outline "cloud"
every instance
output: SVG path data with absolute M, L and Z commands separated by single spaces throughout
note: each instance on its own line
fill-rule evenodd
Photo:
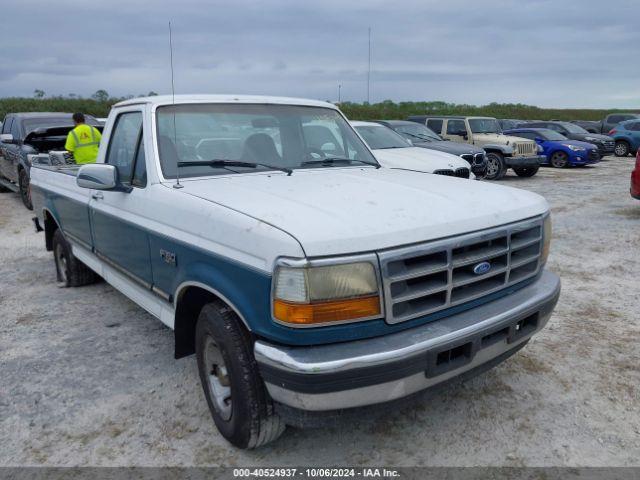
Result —
M 471 103 L 498 101 L 530 103 L 545 106 L 606 107 L 640 107 L 637 89 L 640 67 L 635 59 L 640 37 L 636 19 L 640 17 L 640 4 L 632 0 L 573 0 L 561 1 L 538 0 L 432 1 L 416 0 L 349 2 L 334 0 L 303 2 L 292 0 L 248 1 L 158 0 L 151 3 L 144 1 L 77 2 L 69 0 L 3 0 L 3 32 L 3 60 L 0 70 L 0 95 L 29 95 L 37 87 L 51 94 L 77 93 L 86 96 L 101 88 L 116 96 L 149 91 L 168 92 L 170 88 L 168 37 L 168 20 L 173 27 L 176 88 L 179 93 L 254 93 L 336 99 L 338 82 L 342 84 L 342 98 L 361 102 L 366 96 L 367 50 L 367 28 L 372 27 L 372 51 L 371 100 L 442 100 Z

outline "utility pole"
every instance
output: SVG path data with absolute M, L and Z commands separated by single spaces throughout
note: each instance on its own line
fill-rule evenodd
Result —
M 341 83 L 338 83 L 338 103 L 341 103 L 341 87 L 342 87 Z
M 371 27 L 369 27 L 368 30 L 368 60 L 367 81 L 367 103 L 370 103 L 370 87 L 371 65 Z

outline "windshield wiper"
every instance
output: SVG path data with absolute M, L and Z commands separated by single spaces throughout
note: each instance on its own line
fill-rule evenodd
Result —
M 373 166 L 377 169 L 381 167 L 380 164 L 357 159 L 352 159 L 344 157 L 330 157 L 322 159 L 313 160 L 302 162 L 301 166 L 312 165 L 321 165 L 332 166 L 338 163 L 349 163 L 356 162 L 368 165 Z
M 199 161 L 184 161 L 178 162 L 178 167 L 184 167 L 205 165 L 212 167 L 237 167 L 256 168 L 259 166 L 285 172 L 287 175 L 291 175 L 293 169 L 257 162 L 248 162 L 236 160 L 212 159 L 213 160 Z
M 436 140 L 435 138 L 429 137 L 425 135 L 424 136 L 419 134 L 413 134 L 408 132 L 404 132 L 405 135 L 408 135 L 414 138 L 418 138 L 417 139 L 430 142 Z

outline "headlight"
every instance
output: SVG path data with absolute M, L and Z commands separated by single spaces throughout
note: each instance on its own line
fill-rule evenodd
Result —
M 566 144 L 564 145 L 570 149 L 570 150 L 575 151 L 584 151 L 587 150 L 583 147 L 581 147 L 573 145 L 566 145 Z
M 544 147 L 543 149 L 542 145 L 537 144 L 537 152 L 539 153 L 543 153 L 544 151 Z
M 552 232 L 551 216 L 549 212 L 545 218 L 543 224 L 543 245 L 541 255 L 541 265 L 547 264 L 546 263 L 549 255 Z
M 594 137 L 585 137 L 586 142 L 587 141 L 597 142 L 600 140 Z
M 381 316 L 381 303 L 377 269 L 372 261 L 358 261 L 350 263 L 322 265 L 306 264 L 296 265 L 285 261 L 276 267 L 273 291 L 273 316 L 277 321 L 294 326 L 315 326 L 339 322 L 369 319 Z

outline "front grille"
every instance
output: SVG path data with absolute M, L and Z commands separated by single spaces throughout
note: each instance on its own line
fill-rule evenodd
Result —
M 613 151 L 615 146 L 615 142 L 612 140 L 608 140 L 603 142 L 603 146 L 605 151 Z
M 436 170 L 432 173 L 439 175 L 451 176 L 455 176 L 455 172 L 453 170 L 449 169 L 438 169 L 440 170 Z
M 475 154 L 463 154 L 459 156 L 466 161 L 471 165 L 480 165 L 484 163 L 484 153 L 479 153 Z
M 516 150 L 518 155 L 532 155 L 536 153 L 537 151 L 537 146 L 535 143 L 531 142 L 524 142 L 522 143 L 517 143 L 516 146 Z
M 592 160 L 598 160 L 600 159 L 600 155 L 597 149 L 591 149 L 589 152 L 589 159 Z
M 468 179 L 470 175 L 470 171 L 469 168 L 459 168 L 455 170 L 455 176 L 459 178 L 464 178 Z
M 386 322 L 398 323 L 453 307 L 485 296 L 534 276 L 539 272 L 542 243 L 542 217 L 471 234 L 408 247 L 381 252 L 380 257 L 385 295 Z M 484 262 L 488 262 L 491 268 L 484 274 L 474 273 L 474 269 Z

